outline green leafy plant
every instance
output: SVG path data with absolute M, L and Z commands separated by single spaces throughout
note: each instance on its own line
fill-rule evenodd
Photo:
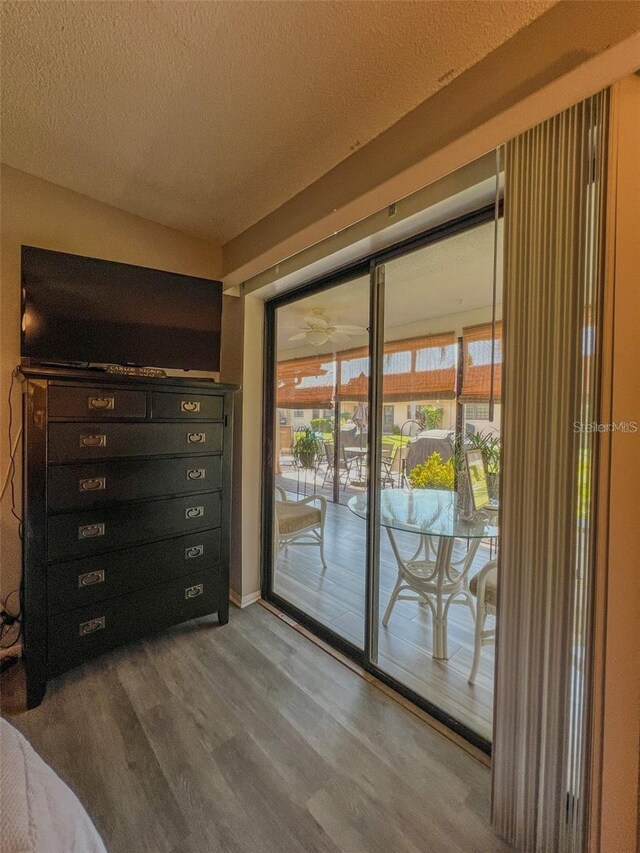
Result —
M 453 460 L 443 461 L 441 456 L 438 452 L 434 451 L 426 461 L 415 466 L 408 475 L 409 482 L 414 489 L 422 489 L 431 488 L 451 491 L 454 487 L 455 475 L 455 470 Z
M 297 429 L 294 435 L 294 439 L 292 453 L 294 460 L 299 466 L 305 469 L 314 469 L 321 452 L 321 446 L 315 432 L 309 427 L 302 427 Z
M 416 412 L 416 419 L 423 430 L 439 429 L 441 426 L 444 415 L 444 409 L 430 404 L 428 404 L 418 408 Z
M 310 420 L 310 426 L 315 432 L 324 433 L 331 433 L 333 430 L 333 418 L 325 417 L 318 417 Z
M 484 463 L 488 474 L 499 474 L 500 470 L 501 441 L 499 437 L 492 433 L 486 432 L 481 432 L 470 434 L 460 434 L 449 437 L 452 450 L 454 467 L 456 472 L 460 472 L 464 467 L 466 451 L 476 449 L 481 451 Z
M 333 433 L 334 429 L 334 417 L 318 417 L 310 420 L 310 425 L 313 430 L 318 433 Z M 342 412 L 340 416 L 340 425 L 344 424 L 349 419 L 350 415 L 346 412 Z
M 451 461 L 456 478 L 463 470 L 465 465 L 465 450 L 471 449 L 469 445 L 465 444 L 466 440 L 466 436 L 459 435 L 455 436 L 451 435 L 449 441 L 452 452 Z
M 487 474 L 489 494 L 492 500 L 498 500 L 501 444 L 499 437 L 489 431 L 454 436 L 450 440 L 453 455 L 452 462 L 456 476 L 458 489 L 465 484 L 465 480 L 460 478 L 465 467 L 465 452 L 473 449 L 480 450 Z
M 501 445 L 500 438 L 493 433 L 487 432 L 478 432 L 466 436 L 466 449 L 477 449 L 481 451 L 485 466 L 488 474 L 499 474 L 500 470 L 500 461 Z

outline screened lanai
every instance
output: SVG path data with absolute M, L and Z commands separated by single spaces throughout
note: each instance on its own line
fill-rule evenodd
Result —
M 387 487 L 406 485 L 411 470 L 428 459 L 428 452 L 439 452 L 446 462 L 457 435 L 477 433 L 499 433 L 499 413 L 501 389 L 502 323 L 498 321 L 463 326 L 460 335 L 454 330 L 386 341 L 384 345 L 383 376 L 383 441 L 388 459 L 385 481 Z M 362 488 L 363 460 L 345 467 L 354 457 L 354 447 L 360 450 L 366 443 L 368 424 L 354 421 L 354 413 L 368 403 L 369 373 L 368 346 L 348 347 L 342 349 L 278 360 L 276 385 L 278 470 L 279 482 L 289 488 L 294 484 L 298 494 L 318 489 L 331 500 L 344 503 L 353 491 Z M 303 472 L 294 452 L 296 438 L 306 428 L 313 430 L 318 442 L 318 452 L 313 467 Z M 488 421 L 492 386 L 495 405 L 493 422 Z M 333 477 L 333 471 L 342 471 L 338 477 Z

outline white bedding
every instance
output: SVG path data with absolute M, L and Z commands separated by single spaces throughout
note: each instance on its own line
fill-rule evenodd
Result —
M 85 810 L 73 792 L 37 754 L 25 738 L 4 719 L 0 718 L 0 850 L 4 853 L 106 853 L 103 843 Z

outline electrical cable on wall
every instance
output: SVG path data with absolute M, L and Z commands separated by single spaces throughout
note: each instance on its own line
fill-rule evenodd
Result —
M 0 499 L 4 498 L 7 488 L 10 484 L 11 498 L 11 512 L 18 523 L 18 531 L 20 539 L 22 539 L 22 517 L 17 511 L 15 493 L 15 478 L 16 468 L 15 457 L 17 449 L 22 433 L 22 425 L 19 429 L 15 439 L 12 442 L 13 422 L 13 410 L 12 399 L 14 384 L 16 377 L 16 369 L 11 374 L 11 380 L 8 398 L 8 411 L 9 415 L 8 426 L 8 433 L 10 454 L 8 468 L 3 483 Z
M 10 461 L 4 478 L 0 495 L 0 500 L 4 498 L 9 482 L 10 478 L 12 475 L 12 470 L 15 466 L 12 464 L 14 459 L 18 444 L 22 436 L 22 428 L 21 426 L 14 440 L 13 445 L 10 449 Z

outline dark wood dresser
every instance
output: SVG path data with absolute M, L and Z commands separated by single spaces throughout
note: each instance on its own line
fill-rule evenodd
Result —
M 216 612 L 220 625 L 228 622 L 232 409 L 232 387 L 201 380 L 130 378 L 92 371 L 22 367 L 24 378 L 23 613 L 28 707 L 41 703 L 48 679 L 99 654 L 175 624 Z

